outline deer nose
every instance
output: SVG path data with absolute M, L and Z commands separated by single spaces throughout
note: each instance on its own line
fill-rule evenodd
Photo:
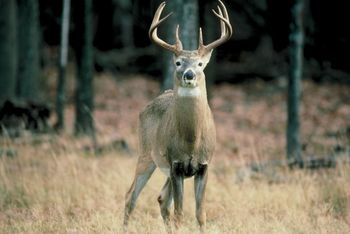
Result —
M 185 80 L 193 80 L 195 77 L 195 73 L 191 70 L 189 70 L 185 72 L 183 76 Z

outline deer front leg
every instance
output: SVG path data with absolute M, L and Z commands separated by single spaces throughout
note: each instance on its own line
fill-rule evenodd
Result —
M 195 175 L 194 182 L 195 197 L 196 203 L 196 216 L 198 223 L 199 223 L 201 232 L 204 233 L 205 231 L 206 219 L 206 215 L 204 202 L 205 198 L 205 192 L 207 181 L 208 172 L 207 171 L 207 164 L 199 164 L 199 168 L 197 174 Z
M 183 202 L 184 182 L 184 163 L 182 162 L 173 162 L 172 165 L 170 178 L 171 176 L 171 184 L 173 189 L 174 203 L 174 208 L 175 224 L 177 228 L 179 225 L 182 221 L 183 213 Z

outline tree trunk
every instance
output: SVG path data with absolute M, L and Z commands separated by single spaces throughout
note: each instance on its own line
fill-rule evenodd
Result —
M 77 70 L 77 85 L 75 94 L 76 96 L 76 109 L 75 132 L 77 134 L 94 134 L 93 113 L 93 37 L 92 4 L 92 0 L 84 0 L 80 1 L 79 0 L 81 8 L 77 9 L 76 27 L 80 32 L 76 33 L 80 37 L 76 46 Z
M 183 0 L 177 0 L 173 1 L 168 1 L 166 7 L 165 11 L 169 12 L 170 11 L 175 13 L 170 17 L 163 23 L 163 27 L 165 32 L 165 41 L 173 44 L 175 41 L 175 35 L 176 25 L 180 23 L 179 21 L 180 13 L 180 7 L 182 3 Z M 163 77 L 162 90 L 172 89 L 173 87 L 174 65 L 173 58 L 173 54 L 167 50 L 161 49 L 162 65 L 163 69 L 162 73 Z M 160 30 L 158 30 L 158 34 Z M 180 31 L 182 30 L 181 28 Z M 181 40 L 181 35 L 180 38 Z
M 290 45 L 290 61 L 288 89 L 288 112 L 287 135 L 287 156 L 288 162 L 291 166 L 296 164 L 302 166 L 303 162 L 302 159 L 300 141 L 300 127 L 299 112 L 301 89 L 301 82 L 303 66 L 303 41 L 304 37 L 303 26 L 303 0 L 295 0 L 292 9 L 292 20 L 291 24 Z
M 220 31 L 220 24 L 219 20 L 215 17 L 214 16 L 210 17 L 206 17 L 207 14 L 211 14 L 211 9 L 215 9 L 217 2 L 206 1 L 204 8 L 203 16 L 204 20 L 204 25 L 205 25 L 203 30 L 204 44 L 208 44 L 213 41 L 219 38 L 221 32 Z M 206 83 L 208 96 L 209 100 L 212 96 L 212 90 L 211 88 L 215 81 L 217 73 L 217 63 L 216 61 L 217 53 L 215 49 L 212 53 L 210 61 L 205 69 Z
M 63 0 L 63 7 L 61 25 L 61 35 L 60 48 L 59 65 L 58 69 L 59 73 L 57 85 L 56 104 L 57 123 L 55 124 L 55 128 L 59 130 L 64 128 L 64 116 L 65 94 L 65 77 L 67 61 L 68 56 L 69 34 L 70 11 L 70 4 L 71 6 L 70 0 Z
M 114 8 L 113 21 L 113 25 L 120 25 L 120 35 L 123 49 L 124 48 L 134 48 L 134 41 L 133 24 L 134 24 L 132 12 L 132 2 L 130 1 L 115 1 L 114 4 Z M 122 19 L 124 20 L 119 20 Z
M 16 16 L 17 16 L 16 12 L 17 10 L 16 1 L 0 0 L 0 64 L 0 105 L 7 99 L 15 98 L 16 84 L 17 58 L 17 53 Z
M 196 50 L 198 47 L 198 43 L 199 37 L 198 39 L 199 25 L 198 4 L 197 0 L 183 0 L 183 3 L 179 6 L 183 7 L 181 9 L 179 19 L 180 17 L 180 37 L 183 44 L 183 48 L 186 50 Z
M 198 29 L 199 31 L 198 23 L 199 19 L 198 12 L 198 2 L 191 0 L 178 0 L 174 1 L 170 1 L 167 7 L 169 11 L 173 11 L 175 14 L 171 17 L 167 19 L 168 25 L 165 38 L 168 43 L 174 43 L 175 35 L 175 29 L 177 24 L 181 25 L 180 26 L 179 31 L 179 36 L 185 50 L 194 50 L 198 48 Z M 163 72 L 163 83 L 162 88 L 163 90 L 168 89 L 173 87 L 174 66 L 172 56 L 174 56 L 168 52 L 170 51 L 164 51 L 163 54 L 164 67 Z
M 18 51 L 17 96 L 18 97 L 25 100 L 36 100 L 38 97 L 38 87 L 40 71 L 39 62 L 39 53 L 40 55 L 39 46 L 40 41 L 39 20 L 39 11 L 38 0 L 17 0 L 18 6 Z

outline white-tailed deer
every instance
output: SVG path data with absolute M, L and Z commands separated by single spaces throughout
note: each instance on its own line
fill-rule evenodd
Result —
M 202 230 L 204 230 L 206 219 L 204 207 L 205 189 L 207 182 L 208 166 L 213 154 L 216 142 L 216 132 L 212 113 L 208 104 L 205 76 L 203 71 L 210 59 L 212 50 L 229 39 L 232 34 L 232 30 L 226 8 L 223 3 L 219 0 L 218 10 L 212 12 L 220 19 L 221 37 L 208 45 L 203 44 L 202 32 L 199 28 L 199 46 L 197 50 L 191 51 L 183 50 L 179 35 L 179 26 L 176 30 L 176 41 L 174 45 L 169 44 L 158 37 L 157 28 L 170 14 L 160 19 L 161 14 L 165 6 L 165 2 L 161 3 L 156 12 L 149 31 L 149 36 L 154 43 L 174 53 L 174 64 L 175 68 L 174 81 L 174 89 L 165 92 L 151 102 L 140 115 L 139 137 L 140 145 L 140 151 L 134 180 L 126 196 L 124 220 L 124 228 L 126 229 L 130 215 L 135 206 L 137 198 L 157 166 L 168 178 L 158 198 L 161 214 L 164 221 L 169 228 L 169 207 L 174 199 L 174 211 L 176 224 L 180 223 L 183 215 L 183 200 L 184 178 L 194 176 L 194 185 L 196 205 L 196 217 Z

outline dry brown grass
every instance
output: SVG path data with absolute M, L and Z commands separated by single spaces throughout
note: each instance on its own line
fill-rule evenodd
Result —
M 121 233 L 125 193 L 132 181 L 136 160 L 136 133 L 137 113 L 147 101 L 157 93 L 157 84 L 139 78 L 128 81 L 120 81 L 117 87 L 104 77 L 99 77 L 97 88 L 97 103 L 96 118 L 100 143 L 108 142 L 112 139 L 123 138 L 128 142 L 132 150 L 131 155 L 114 151 L 110 151 L 98 157 L 83 151 L 81 147 L 89 143 L 89 139 L 74 139 L 69 132 L 59 136 L 24 137 L 14 141 L 2 136 L 0 148 L 16 150 L 17 156 L 12 157 L 0 156 L 0 233 Z M 224 85 L 215 88 L 212 103 L 219 133 L 216 157 L 210 168 L 209 182 L 207 192 L 207 229 L 209 233 L 350 233 L 350 165 L 346 164 L 340 165 L 335 169 L 316 171 L 290 171 L 284 168 L 273 169 L 272 173 L 255 174 L 242 182 L 237 182 L 237 173 L 239 166 L 253 159 L 284 158 L 284 90 L 274 89 L 267 91 L 259 84 L 252 86 L 231 87 Z M 343 87 L 334 86 L 321 88 L 306 82 L 302 115 L 306 126 L 303 130 L 303 140 L 310 145 L 306 152 L 328 154 L 333 144 L 348 144 L 348 140 L 340 130 L 345 128 L 349 121 L 349 109 L 340 101 L 349 96 Z M 157 170 L 139 198 L 137 206 L 130 221 L 130 233 L 165 233 L 156 198 L 166 178 Z M 189 179 L 185 184 L 185 222 L 178 233 L 197 233 L 198 229 L 194 215 L 193 181 Z M 70 109 L 67 114 L 68 126 L 72 123 Z M 329 132 L 337 134 L 335 138 L 326 137 Z
M 68 152 L 61 154 L 51 151 L 43 151 L 29 145 L 21 145 L 16 147 L 20 156 L 13 158 L 1 157 L 0 170 L 0 233 L 121 233 L 121 228 L 123 213 L 124 195 L 132 179 L 136 158 L 110 153 L 99 158 L 79 152 Z M 216 160 L 211 167 L 207 196 L 208 233 L 350 233 L 350 166 L 342 166 L 335 170 L 311 173 L 303 171 L 291 172 L 280 170 L 279 175 L 285 178 L 277 183 L 271 183 L 268 178 L 262 177 L 241 183 L 235 183 L 235 166 L 228 161 L 223 162 Z M 165 179 L 161 172 L 156 172 L 141 195 L 130 223 L 130 233 L 164 233 L 164 229 L 160 215 L 156 198 Z M 187 180 L 185 190 L 185 222 L 179 233 L 190 233 L 198 231 L 194 215 L 194 202 L 192 188 L 193 180 Z

